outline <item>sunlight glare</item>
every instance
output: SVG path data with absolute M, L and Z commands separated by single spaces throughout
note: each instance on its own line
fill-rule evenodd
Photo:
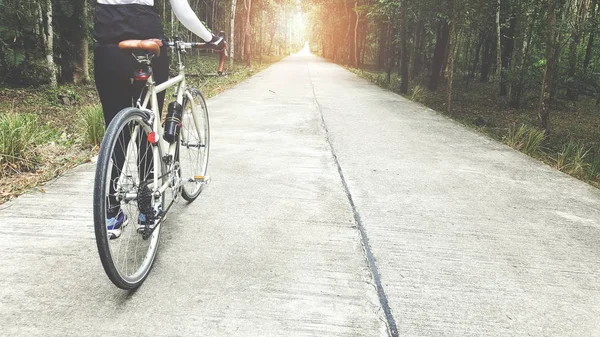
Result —
M 306 41 L 303 48 L 298 52 L 298 55 L 304 56 L 311 55 L 310 49 L 309 47 L 309 43 L 310 42 Z

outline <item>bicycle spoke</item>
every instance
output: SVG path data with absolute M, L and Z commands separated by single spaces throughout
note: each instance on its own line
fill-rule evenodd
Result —
M 108 239 L 98 241 L 105 269 L 115 284 L 123 288 L 131 288 L 143 281 L 153 262 L 156 251 L 159 232 L 155 231 L 155 235 L 146 240 L 138 231 L 138 220 L 140 212 L 140 206 L 137 199 L 141 182 L 154 180 L 154 160 L 159 160 L 162 166 L 162 161 L 154 156 L 154 151 L 147 138 L 142 113 L 132 108 L 131 116 L 121 121 L 121 126 L 116 129 L 112 128 L 107 129 L 107 137 L 112 137 L 112 149 L 107 153 L 108 158 L 98 158 L 98 169 L 103 169 L 103 197 L 105 209 L 101 210 L 93 209 L 95 213 L 101 211 L 100 218 L 107 219 L 100 225 L 104 227 L 111 217 L 117 216 L 123 219 L 127 218 L 128 223 L 122 222 L 116 235 L 114 229 Z M 104 256 L 102 245 L 106 247 Z
M 196 90 L 191 90 L 192 100 L 186 99 L 183 110 L 181 135 L 182 141 L 179 147 L 179 158 L 181 170 L 182 184 L 182 195 L 186 200 L 191 201 L 195 199 L 200 193 L 202 188 L 202 182 L 198 181 L 198 177 L 204 177 L 206 174 L 206 170 L 208 158 L 208 143 L 209 139 L 208 130 L 208 116 L 205 103 L 200 93 Z

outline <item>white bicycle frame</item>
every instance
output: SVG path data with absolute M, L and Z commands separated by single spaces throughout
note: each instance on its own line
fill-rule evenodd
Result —
M 178 75 L 158 85 L 157 86 L 151 73 L 146 83 L 147 91 L 143 103 L 138 99 L 136 106 L 141 110 L 149 113 L 150 117 L 149 121 L 152 125 L 152 130 L 158 138 L 157 143 L 152 147 L 154 158 L 164 159 L 160 155 L 161 153 L 174 159 L 178 141 L 188 142 L 183 132 L 180 132 L 179 137 L 175 142 L 171 143 L 166 142 L 163 138 L 164 131 L 160 124 L 160 118 L 155 118 L 159 115 L 158 106 L 158 94 L 178 84 L 176 95 L 176 103 L 183 105 L 184 96 L 189 102 L 193 102 L 193 98 L 190 92 L 187 90 L 185 78 L 185 67 L 182 62 L 181 53 L 186 49 L 191 48 L 191 43 L 178 42 L 179 45 L 173 47 L 177 50 L 178 62 Z M 170 187 L 171 181 L 167 180 L 163 185 L 159 183 L 160 176 L 154 175 L 154 185 L 153 192 L 154 196 L 159 196 Z M 202 125 L 199 119 L 199 113 L 196 109 L 195 104 L 190 104 L 191 111 L 196 130 L 202 130 Z M 160 167 L 161 164 L 159 160 L 153 160 L 154 172 L 161 172 Z M 137 127 L 132 134 L 130 139 L 135 139 L 139 130 Z M 147 108 L 149 103 L 151 103 L 152 110 Z M 164 177 L 165 172 L 161 173 Z

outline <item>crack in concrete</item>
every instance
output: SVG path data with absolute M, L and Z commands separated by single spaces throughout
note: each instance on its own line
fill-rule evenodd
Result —
M 365 229 L 345 177 L 340 163 L 331 139 L 330 133 L 325 121 L 321 105 L 318 101 L 310 72 L 308 63 L 306 66 L 315 104 L 319 112 L 321 119 L 321 125 L 325 132 L 326 136 L 326 140 L 328 144 L 339 174 L 340 178 L 353 213 L 355 224 L 360 233 L 363 250 L 365 253 L 368 267 L 372 275 L 381 308 L 384 312 L 389 337 L 397 337 L 399 336 L 395 320 L 391 311 L 381 280 L 380 274 L 370 245 L 368 236 Z

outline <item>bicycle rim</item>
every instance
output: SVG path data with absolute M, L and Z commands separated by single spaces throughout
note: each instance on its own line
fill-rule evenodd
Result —
M 147 276 L 154 262 L 160 237 L 160 224 L 147 239 L 138 232 L 138 220 L 142 209 L 149 203 L 154 207 L 156 203 L 153 199 L 140 197 L 148 194 L 153 187 L 154 161 L 158 159 L 160 172 L 156 172 L 160 178 L 164 169 L 160 155 L 156 159 L 147 138 L 147 134 L 151 129 L 144 121 L 146 117 L 142 111 L 130 107 L 120 112 L 110 124 L 103 141 L 98 160 L 94 193 L 94 215 L 96 239 L 101 260 L 106 273 L 112 282 L 118 287 L 124 289 L 138 288 Z M 121 228 L 120 237 L 110 240 L 107 228 L 107 220 L 119 207 L 127 217 L 129 223 Z M 162 206 L 164 209 L 164 197 L 162 197 Z M 127 154 L 123 158 L 119 153 Z
M 182 181 L 182 197 L 189 202 L 195 200 L 202 190 L 203 184 L 198 178 L 206 176 L 208 161 L 210 142 L 210 132 L 207 106 L 201 92 L 193 88 L 190 92 L 192 98 L 191 102 L 187 97 L 184 101 L 182 121 L 182 125 L 179 148 L 179 157 Z M 196 121 L 192 113 L 192 104 L 196 113 Z

